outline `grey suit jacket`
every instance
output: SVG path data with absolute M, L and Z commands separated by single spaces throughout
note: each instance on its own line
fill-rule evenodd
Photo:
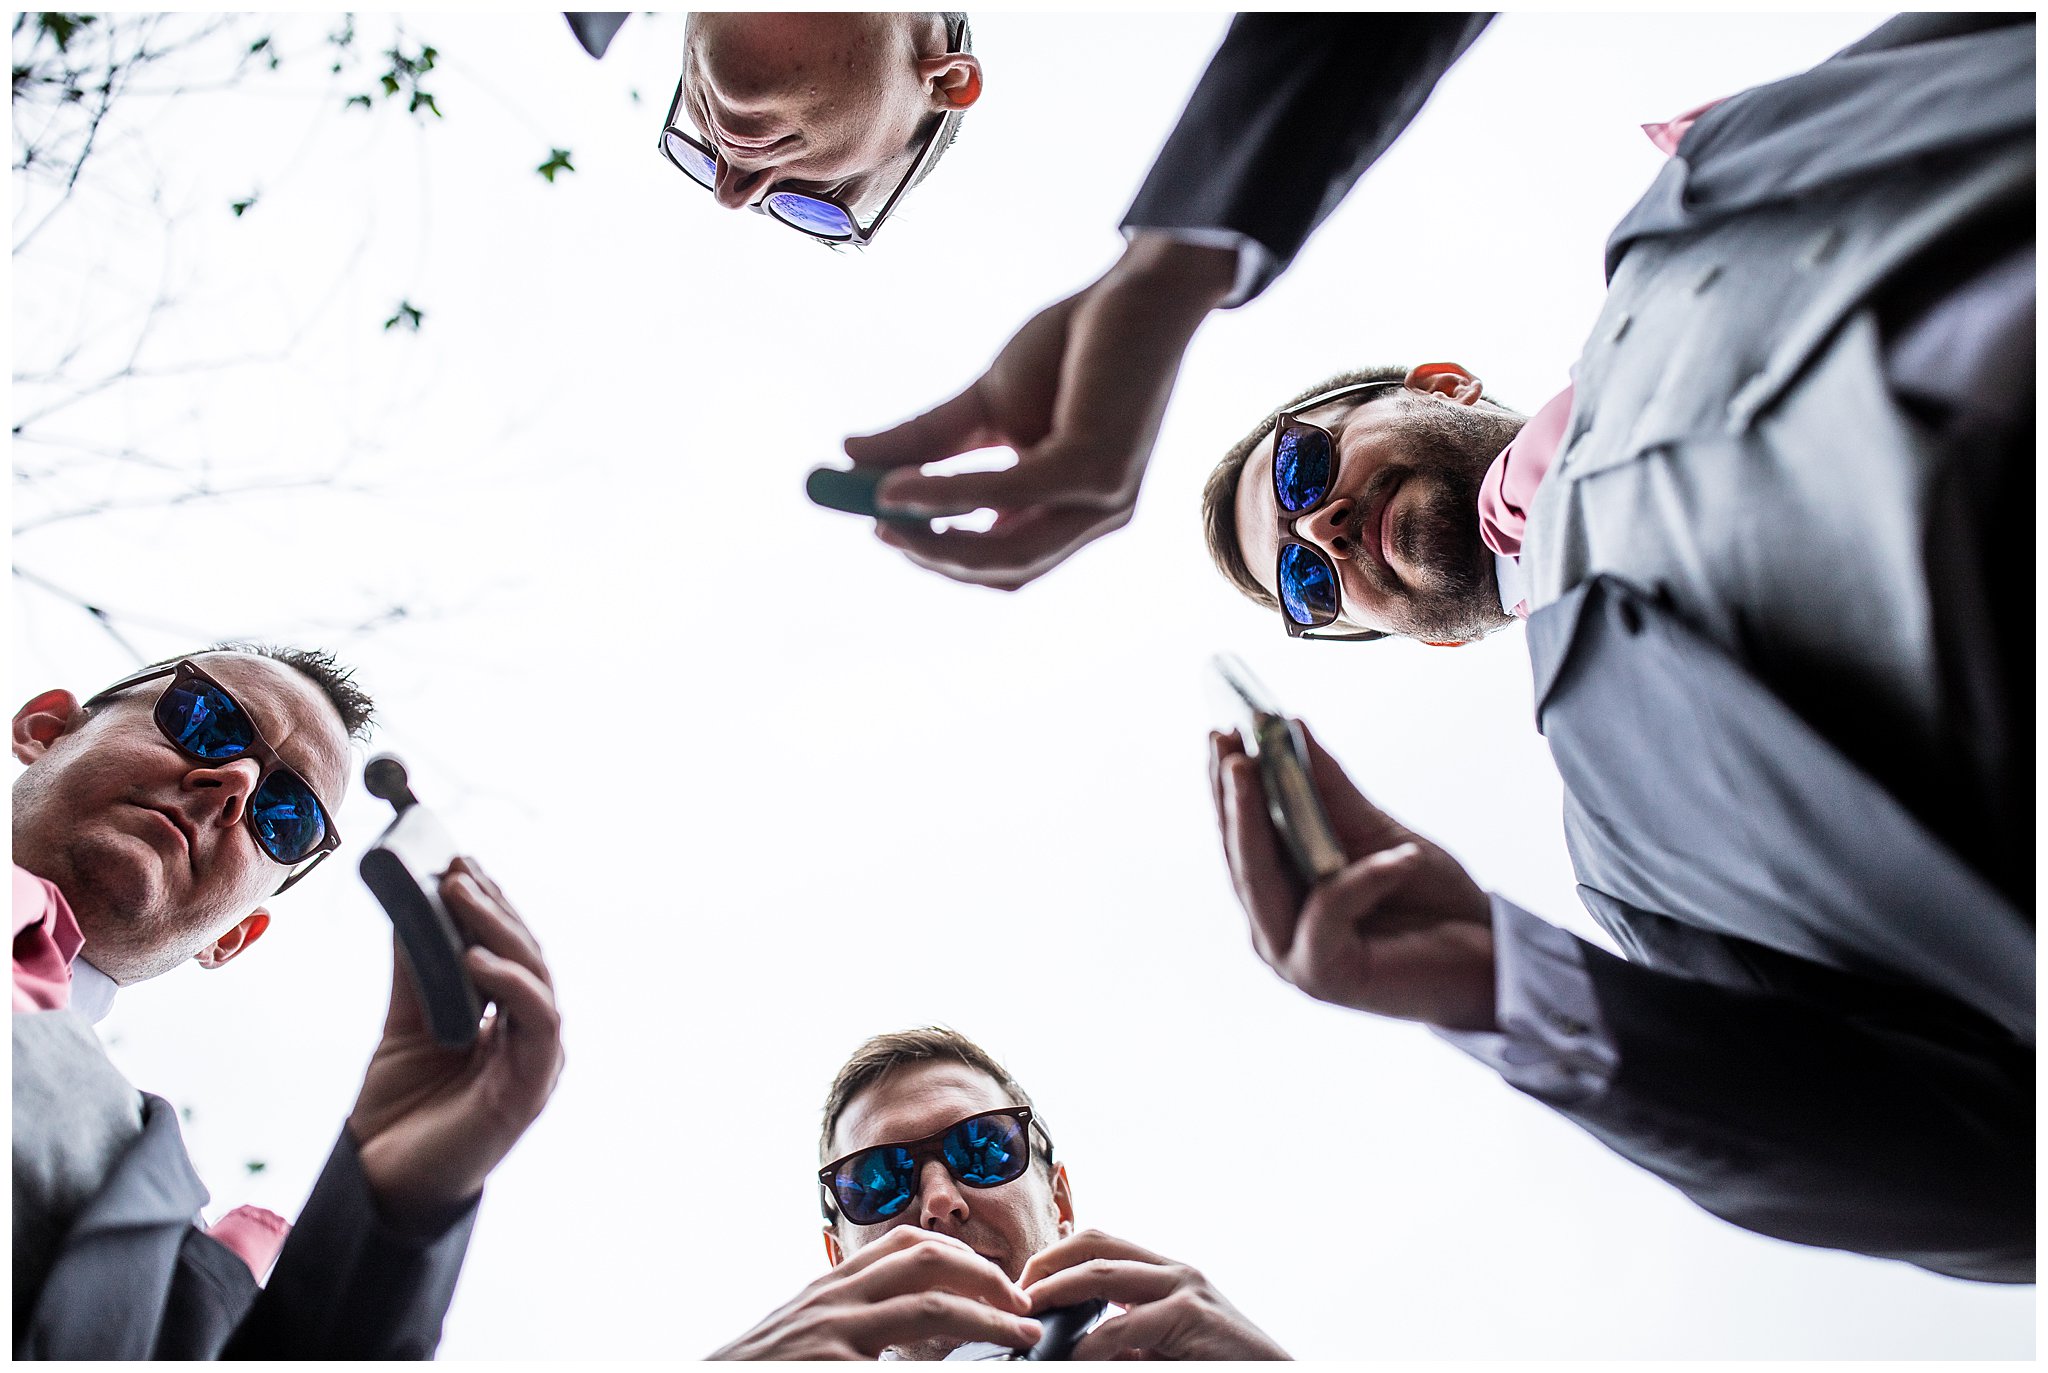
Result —
M 39 1121 L 23 1118 L 23 1076 L 21 1022 L 67 1016 L 68 1012 L 16 1015 L 16 1359 L 423 1358 L 433 1355 L 474 1221 L 474 1203 L 430 1235 L 404 1235 L 381 1221 L 346 1130 L 337 1143 L 263 1289 L 239 1258 L 194 1223 L 208 1196 L 184 1151 L 175 1110 L 161 1098 L 139 1093 L 141 1126 L 113 1119 L 90 1134 L 115 1146 L 94 1151 L 89 1180 L 78 1169 L 50 1170 L 24 1194 L 24 1137 L 36 1134 Z M 32 1208 L 57 1220 L 61 1239 L 24 1248 L 21 1212 Z M 56 1066 L 67 1073 L 78 1068 L 75 1051 Z
M 2000 1281 L 2032 1281 L 2034 958 L 2031 815 L 2015 815 L 2032 678 L 1978 630 L 2015 591 L 1985 576 L 1985 549 L 2004 537 L 1998 505 L 2031 461 L 2031 387 L 2006 434 L 1928 416 L 1902 399 L 1889 355 L 1923 315 L 1916 284 L 1932 276 L 1965 291 L 1990 256 L 2028 264 L 2014 311 L 2032 320 L 2033 31 L 1984 30 L 1945 16 L 1897 23 L 1811 72 L 1734 98 L 1702 118 L 1610 244 L 1611 296 L 1577 369 L 1573 414 L 1524 536 L 1538 718 L 1566 784 L 1566 834 L 1587 904 L 1635 965 L 1589 956 L 1622 1066 L 1606 1093 L 1559 1109 L 1714 1212 L 1770 1235 L 1908 1260 L 1944 1273 Z
M 1713 1212 L 1768 1235 L 1906 1259 L 1946 1273 L 2032 1280 L 2032 471 L 2013 466 L 2013 415 L 2031 438 L 2031 256 L 2032 123 L 2032 16 L 1914 15 L 1895 20 L 1812 72 L 1738 95 L 1703 117 L 1607 246 L 1614 294 L 1583 361 L 1563 465 L 1539 493 L 1524 547 L 1538 609 L 1528 626 L 1539 714 L 1567 786 L 1567 829 L 1586 902 L 1631 959 L 1584 950 L 1620 1062 L 1602 1097 L 1558 1109 Z M 1232 230 L 1260 241 L 1280 268 L 1404 126 L 1484 22 L 1473 16 L 1263 16 L 1236 20 L 1126 218 L 1126 227 Z M 1945 351 L 1906 345 L 1928 305 L 1970 291 L 1979 260 L 2017 263 L 2027 291 L 2024 361 L 2006 369 L 2004 418 L 1981 424 L 1955 383 L 1912 389 L 1886 366 Z M 1815 493 L 1853 496 L 1863 538 L 1830 537 L 1779 516 Z M 1871 439 L 1886 461 L 1817 478 L 1849 435 Z

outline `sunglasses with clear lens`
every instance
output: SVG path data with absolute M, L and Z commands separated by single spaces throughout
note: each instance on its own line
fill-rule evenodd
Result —
M 173 665 L 152 669 L 116 683 L 84 703 L 88 709 L 124 690 L 167 676 L 171 678 L 153 707 L 152 718 L 160 732 L 187 757 L 207 763 L 224 763 L 247 757 L 257 760 L 261 770 L 243 813 L 260 852 L 285 867 L 307 864 L 288 875 L 277 891 L 282 892 L 298 882 L 341 843 L 338 832 L 310 785 L 266 742 L 248 712 L 227 689 L 188 659 Z
M 823 1190 L 822 1209 L 828 1222 L 841 1216 L 855 1225 L 877 1225 L 904 1212 L 918 1196 L 922 1164 L 937 1158 L 957 1183 L 982 1190 L 1004 1185 L 1022 1176 L 1031 1164 L 1031 1108 L 1018 1106 L 969 1116 L 921 1140 L 872 1146 L 835 1161 L 818 1171 Z M 1045 1141 L 1047 1161 L 1052 1157 L 1049 1137 Z
M 828 244 L 862 247 L 870 242 L 908 188 L 917 181 L 958 122 L 958 115 L 948 113 L 936 118 L 920 152 L 872 221 L 863 228 L 850 208 L 833 197 L 796 191 L 773 190 L 750 207 L 796 230 Z M 715 186 L 718 160 L 715 150 L 700 135 L 684 128 L 679 121 L 684 95 L 684 80 L 680 75 L 658 146 L 667 159 L 707 191 Z M 958 52 L 962 34 L 949 25 L 949 52 Z
M 1289 518 L 1311 512 L 1327 498 L 1336 481 L 1339 455 L 1332 434 L 1323 427 L 1301 420 L 1298 416 L 1351 396 L 1405 384 L 1397 380 L 1353 384 L 1314 397 L 1279 416 L 1275 423 L 1272 475 L 1276 507 Z M 1336 621 L 1341 611 L 1341 588 L 1337 572 L 1319 547 L 1288 532 L 1280 538 L 1274 582 L 1288 637 L 1360 642 L 1388 637 L 1382 632 L 1318 633 L 1311 632 Z

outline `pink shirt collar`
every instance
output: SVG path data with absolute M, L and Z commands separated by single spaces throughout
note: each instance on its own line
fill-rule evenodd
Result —
M 84 936 L 65 898 L 53 884 L 15 864 L 12 889 L 13 1008 L 15 1012 L 62 1009 L 69 1005 L 72 965 L 84 943 Z
M 1497 557 L 1519 561 L 1529 505 L 1555 457 L 1568 421 L 1574 392 L 1569 385 L 1538 411 L 1490 466 L 1480 489 L 1479 506 L 1482 539 Z M 1668 156 L 1677 154 L 1678 146 L 1697 119 L 1723 101 L 1726 97 L 1701 104 L 1665 122 L 1641 126 L 1656 146 Z M 1528 614 L 1526 598 L 1507 608 L 1519 618 Z

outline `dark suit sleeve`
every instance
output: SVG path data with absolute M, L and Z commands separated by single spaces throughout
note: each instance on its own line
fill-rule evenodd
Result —
M 1990 1022 L 1940 997 L 1876 987 L 1811 965 L 1798 995 L 1786 994 L 1788 960 L 1765 972 L 1761 990 L 1740 989 L 1644 967 L 1582 944 L 1584 963 L 1617 1063 L 1604 1090 L 1550 1104 L 1617 1152 L 1672 1184 L 1708 1211 L 1756 1232 L 1799 1243 L 1897 1259 L 1952 1276 L 1997 1282 L 2034 1281 L 2034 1057 L 2032 1049 Z
M 395 1230 L 380 1219 L 351 1136 L 344 1130 L 286 1243 L 265 1289 L 222 1353 L 225 1358 L 419 1359 L 431 1357 L 437 1347 L 475 1218 L 475 1201 L 428 1234 L 417 1236 Z
M 1416 115 L 1439 79 L 1477 37 L 1490 14 L 1244 14 L 1236 17 L 1123 221 L 1123 229 L 1227 230 L 1254 239 L 1270 255 L 1247 295 L 1255 295 L 1286 269 L 1307 238 Z

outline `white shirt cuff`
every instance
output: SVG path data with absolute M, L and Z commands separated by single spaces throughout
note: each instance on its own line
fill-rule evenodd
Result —
M 1434 1033 L 1497 1071 L 1510 1086 L 1550 1103 L 1564 1105 L 1590 1098 L 1606 1089 L 1616 1070 L 1619 1055 L 1601 1013 L 1585 961 L 1585 944 L 1496 894 L 1491 898 L 1495 939 L 1498 1031 L 1456 1031 L 1438 1028 Z
M 1233 308 L 1248 299 L 1272 258 L 1270 252 L 1254 239 L 1237 231 L 1221 228 L 1155 228 L 1133 225 L 1123 229 L 1126 240 L 1139 231 L 1162 235 L 1174 241 L 1196 246 L 1235 251 L 1237 255 L 1236 272 L 1231 293 L 1214 308 Z

